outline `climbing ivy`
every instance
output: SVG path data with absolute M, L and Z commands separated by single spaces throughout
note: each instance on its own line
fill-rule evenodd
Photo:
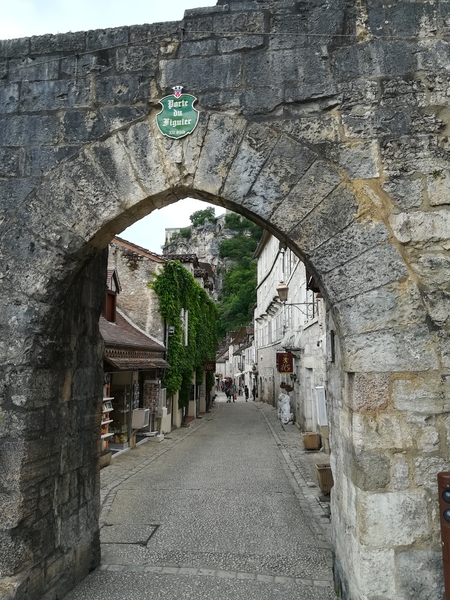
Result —
M 161 273 L 155 277 L 153 281 L 148 284 L 156 293 L 159 299 L 159 311 L 165 321 L 166 325 L 173 328 L 173 334 L 168 337 L 168 352 L 167 359 L 170 365 L 165 374 L 164 383 L 168 395 L 172 395 L 179 390 L 179 407 L 187 406 L 190 396 L 193 372 L 196 371 L 197 377 L 201 380 L 203 376 L 202 362 L 208 360 L 214 360 L 217 341 L 216 330 L 217 309 L 215 304 L 204 290 L 195 280 L 186 268 L 178 261 L 170 261 L 165 264 Z M 184 328 L 181 315 L 183 309 L 188 311 L 188 346 L 184 345 L 185 341 Z

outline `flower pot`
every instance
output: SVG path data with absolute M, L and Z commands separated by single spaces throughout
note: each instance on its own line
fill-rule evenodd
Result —
M 309 432 L 302 434 L 303 444 L 305 449 L 308 450 L 319 450 L 320 448 L 320 435 L 317 433 Z
M 323 494 L 329 494 L 333 485 L 333 478 L 331 468 L 328 464 L 316 464 L 316 472 L 319 486 Z

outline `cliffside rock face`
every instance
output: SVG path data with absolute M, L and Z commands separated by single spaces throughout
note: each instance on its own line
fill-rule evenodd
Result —
M 214 288 L 212 296 L 215 301 L 222 291 L 223 275 L 231 260 L 220 258 L 219 251 L 219 246 L 221 241 L 232 238 L 237 233 L 225 227 L 225 214 L 217 216 L 217 222 L 205 221 L 204 225 L 190 226 L 190 237 L 184 237 L 180 232 L 184 231 L 180 228 L 174 228 L 166 229 L 166 242 L 163 248 L 163 256 L 167 256 L 181 254 L 195 254 L 200 262 L 208 263 L 213 266 L 214 270 L 214 279 L 213 277 Z

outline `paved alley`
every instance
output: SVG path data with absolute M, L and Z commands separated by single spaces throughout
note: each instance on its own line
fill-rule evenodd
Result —
M 273 407 L 241 399 L 229 405 L 221 394 L 211 412 L 192 422 L 190 427 L 172 431 L 160 445 L 149 442 L 113 459 L 112 464 L 101 472 L 102 502 L 101 518 L 102 564 L 73 591 L 64 600 L 131 600 L 162 599 L 227 600 L 244 598 L 248 600 L 326 600 L 334 598 L 329 536 L 328 504 L 319 502 L 319 495 L 298 429 L 294 426 L 282 426 Z

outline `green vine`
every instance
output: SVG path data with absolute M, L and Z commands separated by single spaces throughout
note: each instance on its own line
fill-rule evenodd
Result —
M 164 383 L 169 396 L 179 391 L 179 407 L 188 406 L 194 370 L 201 381 L 203 377 L 202 361 L 214 360 L 217 342 L 216 333 L 217 307 L 185 267 L 178 261 L 169 261 L 164 266 L 163 271 L 147 284 L 156 292 L 159 299 L 159 311 L 168 326 L 173 328 L 173 334 L 168 339 L 168 352 L 167 359 L 170 365 L 165 374 Z M 185 335 L 181 315 L 183 310 L 188 312 L 188 343 L 185 347 Z

